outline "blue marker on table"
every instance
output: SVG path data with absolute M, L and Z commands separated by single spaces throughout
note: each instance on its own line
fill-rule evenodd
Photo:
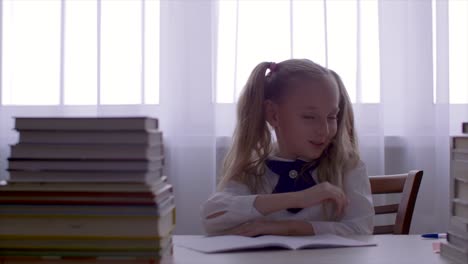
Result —
M 424 238 L 435 238 L 433 239 L 442 238 L 446 238 L 447 236 L 447 234 L 445 233 L 437 234 L 439 233 L 428 233 L 430 234 L 426 234 L 420 235 Z

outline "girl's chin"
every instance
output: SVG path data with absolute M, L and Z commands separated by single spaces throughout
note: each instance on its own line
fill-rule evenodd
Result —
M 302 156 L 303 160 L 310 161 L 314 160 L 320 157 L 322 153 L 323 152 L 319 152 L 315 153 L 308 153 L 308 154 L 303 156 L 303 158 Z

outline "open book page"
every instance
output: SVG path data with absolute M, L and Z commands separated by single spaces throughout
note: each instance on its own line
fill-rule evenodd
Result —
M 213 253 L 231 251 L 260 248 L 271 247 L 282 247 L 287 248 L 288 246 L 283 243 L 282 244 L 280 238 L 275 241 L 272 239 L 269 241 L 258 239 L 261 237 L 254 238 L 241 236 L 229 235 L 223 236 L 215 236 L 205 237 L 201 236 L 187 237 L 182 241 L 178 242 L 176 245 L 206 253 Z
M 187 248 L 206 253 L 213 253 L 263 248 L 272 247 L 279 247 L 287 249 L 317 248 L 336 247 L 347 247 L 370 246 L 375 246 L 375 243 L 368 243 L 355 240 L 334 235 L 320 235 L 318 236 L 297 237 L 283 236 L 262 236 L 254 238 L 239 236 L 225 236 L 203 237 L 201 236 L 187 237 L 182 241 L 180 241 L 175 245 Z
M 285 244 L 291 249 L 321 248 L 342 247 L 350 247 L 371 246 L 375 246 L 375 243 L 369 243 L 356 240 L 335 235 L 329 234 L 324 235 L 310 236 L 302 236 L 298 237 L 290 236 L 263 236 L 258 238 L 266 242 L 271 241 L 281 241 L 282 244 Z

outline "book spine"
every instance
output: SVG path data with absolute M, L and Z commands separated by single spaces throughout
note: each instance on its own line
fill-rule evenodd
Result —
M 64 131 L 114 131 L 118 130 L 123 131 L 138 131 L 157 130 L 159 125 L 157 118 L 144 117 L 128 118 L 72 118 L 74 117 L 66 118 L 52 118 L 15 118 L 15 122 L 14 129 L 18 131 L 28 131 L 32 130 L 51 131 L 61 130 Z
M 460 232 L 468 232 L 468 137 L 452 137 L 450 149 L 450 188 L 449 192 L 450 210 L 450 221 L 449 230 L 460 230 Z M 445 245 L 446 252 L 455 252 L 450 240 L 446 247 Z

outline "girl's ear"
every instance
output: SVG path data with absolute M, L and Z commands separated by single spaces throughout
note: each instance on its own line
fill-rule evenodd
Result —
M 274 102 L 271 100 L 266 100 L 264 103 L 264 105 L 266 120 L 273 128 L 276 128 L 278 123 L 278 105 Z

